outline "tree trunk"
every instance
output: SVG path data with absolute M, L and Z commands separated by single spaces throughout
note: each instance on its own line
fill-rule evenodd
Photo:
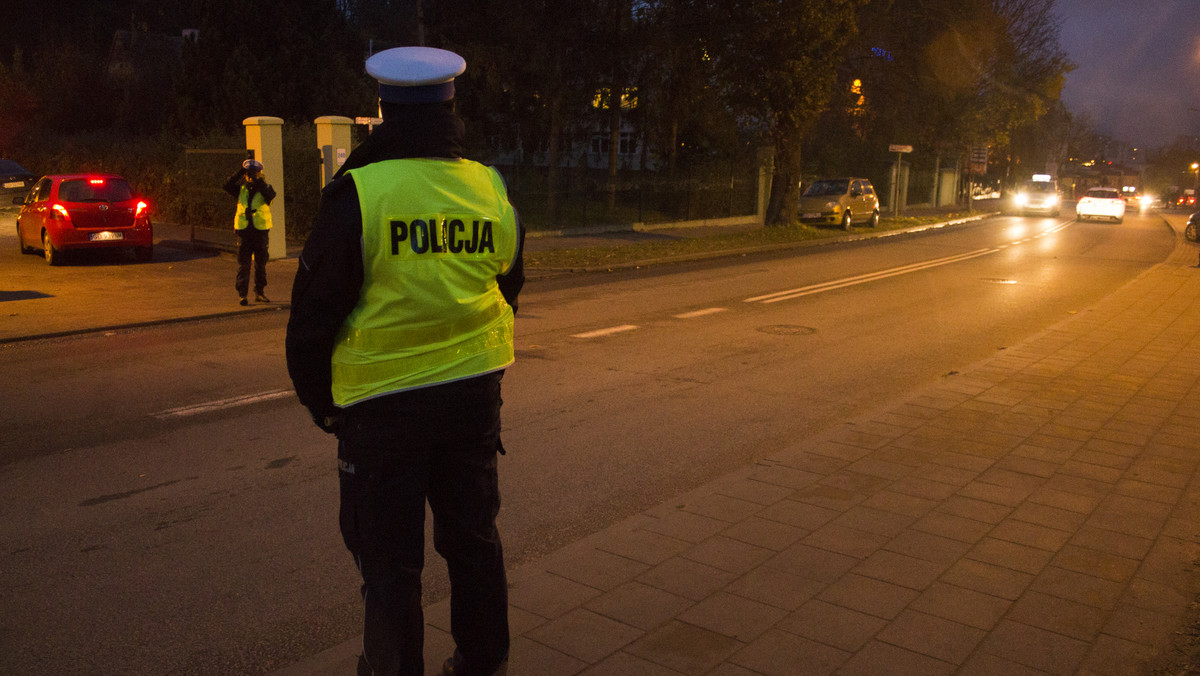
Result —
M 771 226 L 788 225 L 796 221 L 801 173 L 801 132 L 792 122 L 781 121 L 775 131 L 775 171 L 764 224 Z

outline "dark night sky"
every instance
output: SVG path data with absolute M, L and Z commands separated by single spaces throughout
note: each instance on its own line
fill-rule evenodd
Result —
M 1078 68 L 1067 76 L 1062 98 L 1069 111 L 1089 115 L 1101 132 L 1139 147 L 1154 147 L 1169 144 L 1179 135 L 1200 135 L 1200 0 L 1056 0 L 1056 11 L 1062 19 L 1061 45 Z

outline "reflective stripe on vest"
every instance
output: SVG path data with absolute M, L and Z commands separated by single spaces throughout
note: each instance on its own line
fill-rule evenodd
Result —
M 333 398 L 342 407 L 376 396 L 465 378 L 502 369 L 513 362 L 513 312 L 500 291 L 495 277 L 509 270 L 515 258 L 518 239 L 516 218 L 498 173 L 480 164 L 464 160 L 404 159 L 374 163 L 348 172 L 354 179 L 362 212 L 364 281 L 358 304 L 343 324 L 332 357 Z
M 261 193 L 255 193 L 253 200 L 253 211 L 251 215 L 253 219 L 253 226 L 260 230 L 269 230 L 272 226 L 270 208 Z M 249 190 L 247 186 L 243 185 L 240 190 L 238 198 L 234 224 L 235 230 L 242 230 L 247 228 L 249 224 L 246 213 Z

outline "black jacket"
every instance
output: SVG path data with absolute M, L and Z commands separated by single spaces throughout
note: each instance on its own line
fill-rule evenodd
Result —
M 384 109 L 384 120 L 364 143 L 354 149 L 332 181 L 322 192 L 317 216 L 311 233 L 304 246 L 292 291 L 290 319 L 287 326 L 286 349 L 288 371 L 300 400 L 318 422 L 339 412 L 332 399 L 331 360 L 336 337 L 344 321 L 357 304 L 363 280 L 362 219 L 356 185 L 346 171 L 379 161 L 415 157 L 462 158 L 463 125 L 452 110 L 440 103 Z M 524 277 L 522 253 L 524 234 L 522 227 L 515 261 L 508 274 L 498 277 L 499 288 L 515 312 Z
M 242 180 L 246 170 L 242 169 L 232 175 L 223 185 L 223 189 L 232 196 L 236 198 L 240 197 L 240 191 L 243 186 L 247 187 L 249 192 L 248 205 L 252 205 L 255 193 L 262 194 L 266 203 L 270 204 L 276 196 L 276 192 L 270 184 L 266 183 L 261 174 L 247 184 Z

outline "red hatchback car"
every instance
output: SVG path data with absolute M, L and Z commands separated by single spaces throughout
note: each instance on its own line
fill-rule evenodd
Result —
M 97 248 L 128 248 L 133 250 L 140 261 L 150 261 L 153 255 L 153 234 L 148 202 L 134 194 L 128 182 L 120 176 L 111 174 L 48 175 L 39 180 L 24 199 L 16 198 L 13 203 L 22 205 L 17 221 L 17 234 L 21 251 L 31 253 L 41 250 L 50 266 L 62 263 L 62 252 L 66 250 Z

